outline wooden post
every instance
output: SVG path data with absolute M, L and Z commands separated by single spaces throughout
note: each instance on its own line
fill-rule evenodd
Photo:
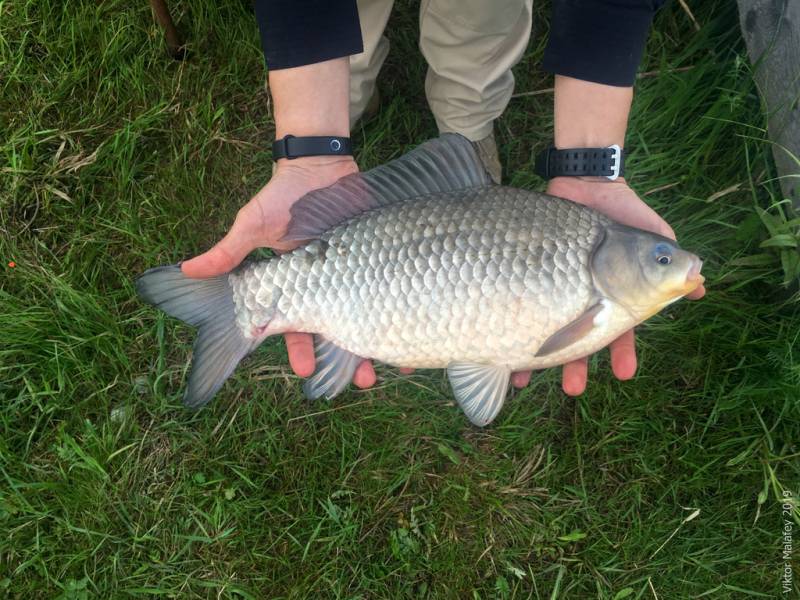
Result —
M 800 0 L 738 0 L 741 28 L 751 61 L 754 66 L 754 76 L 768 112 L 768 126 L 770 138 L 774 142 L 773 153 L 784 196 L 792 200 L 795 209 L 800 210 L 800 121 Z
M 174 24 L 165 0 L 150 0 L 151 7 L 157 22 L 160 24 L 164 31 L 168 50 L 173 59 L 180 60 L 185 59 L 185 48 L 178 32 Z

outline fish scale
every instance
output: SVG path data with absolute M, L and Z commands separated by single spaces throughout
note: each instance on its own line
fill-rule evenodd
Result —
M 527 191 L 498 187 L 485 190 L 426 195 L 383 209 L 366 212 L 330 230 L 312 244 L 274 260 L 252 265 L 230 276 L 237 308 L 237 320 L 245 336 L 275 322 L 289 330 L 317 332 L 347 351 L 402 367 L 443 368 L 455 359 L 506 365 L 513 369 L 537 367 L 548 359 L 534 359 L 537 348 L 564 323 L 579 315 L 596 296 L 589 270 L 589 257 L 609 220 L 579 205 Z

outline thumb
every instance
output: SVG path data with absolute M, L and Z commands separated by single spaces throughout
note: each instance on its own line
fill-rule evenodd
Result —
M 244 258 L 256 247 L 251 236 L 244 232 L 235 222 L 232 228 L 225 237 L 208 251 L 181 264 L 182 272 L 187 276 L 193 278 L 204 278 L 216 276 L 227 273 L 239 265 Z

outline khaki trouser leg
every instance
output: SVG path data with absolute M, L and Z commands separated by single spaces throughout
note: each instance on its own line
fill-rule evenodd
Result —
M 492 133 L 494 120 L 504 111 L 513 92 L 514 78 L 511 69 L 522 57 L 530 37 L 532 0 L 422 0 L 420 19 L 420 48 L 429 65 L 425 86 L 427 98 L 440 132 L 457 132 L 475 142 Z
M 350 125 L 351 129 L 362 115 L 374 92 L 377 77 L 381 67 L 389 51 L 389 41 L 383 34 L 390 15 L 394 0 L 358 0 L 357 3 L 362 34 L 364 49 L 362 53 L 350 57 L 351 76 L 350 81 Z

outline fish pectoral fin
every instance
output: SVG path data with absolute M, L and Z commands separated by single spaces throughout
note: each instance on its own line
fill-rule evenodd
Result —
M 508 389 L 511 372 L 507 367 L 469 363 L 451 363 L 447 368 L 448 375 L 456 400 L 470 421 L 475 425 L 482 427 L 492 422 L 502 408 Z
M 602 300 L 589 308 L 575 320 L 560 329 L 555 333 L 549 337 L 539 349 L 535 356 L 540 357 L 548 355 L 563 349 L 577 342 L 589 334 L 596 327 L 595 318 L 606 308 Z
M 320 335 L 315 335 L 315 349 L 316 369 L 312 376 L 306 380 L 303 390 L 306 397 L 313 400 L 322 397 L 332 399 L 344 390 L 350 382 L 357 367 L 364 359 L 352 353 L 337 346 Z

